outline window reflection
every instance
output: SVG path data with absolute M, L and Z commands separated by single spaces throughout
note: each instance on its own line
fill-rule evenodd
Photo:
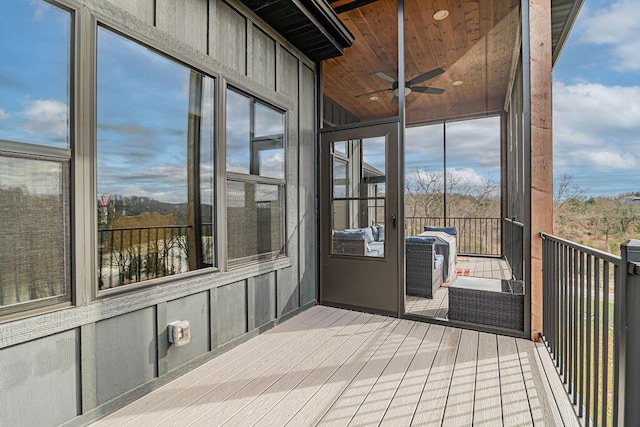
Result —
M 0 96 L 0 139 L 44 145 L 60 148 L 69 148 L 69 101 L 70 37 L 70 14 L 43 1 L 13 1 L 3 2 L 0 17 Z
M 233 90 L 227 90 L 227 171 L 232 172 L 280 179 L 284 179 L 285 168 L 284 149 L 284 135 L 285 115 L 281 112 L 267 106 Z
M 274 256 L 284 251 L 284 186 L 233 181 L 229 180 L 227 184 L 227 216 L 229 259 L 233 260 L 268 254 Z
M 385 258 L 385 211 L 386 159 L 386 138 L 383 136 L 349 141 L 336 141 L 331 144 L 332 166 L 332 186 L 331 219 L 332 228 L 331 251 L 332 255 L 359 256 Z M 351 153 L 348 159 L 344 153 Z
M 273 257 L 285 252 L 285 206 L 284 201 L 285 179 L 285 114 L 235 90 L 229 89 L 227 93 L 227 172 L 231 173 L 227 182 L 227 198 L 228 252 L 230 260 L 261 258 L 267 256 Z
M 97 168 L 99 201 L 98 272 L 100 290 L 213 265 L 215 256 L 213 229 L 214 185 L 214 83 L 212 79 L 168 59 L 142 46 L 99 27 L 98 34 L 97 143 Z
M 42 299 L 63 296 L 68 293 L 70 280 L 69 257 L 69 223 L 68 162 L 31 156 L 12 156 L 2 155 L 0 159 L 0 243 L 0 308 Z

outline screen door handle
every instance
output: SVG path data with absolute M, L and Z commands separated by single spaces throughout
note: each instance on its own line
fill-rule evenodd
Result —
M 396 225 L 397 220 L 396 215 L 392 215 L 391 217 L 392 223 L 393 228 L 395 229 L 397 224 Z

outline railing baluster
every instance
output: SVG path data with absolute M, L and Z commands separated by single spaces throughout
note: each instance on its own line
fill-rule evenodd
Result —
M 595 298 L 594 305 L 594 356 L 594 402 L 593 400 L 594 412 L 593 419 L 597 424 L 600 405 L 599 406 L 600 396 L 600 377 L 599 368 L 601 365 L 601 353 L 600 348 L 601 344 L 600 339 L 601 322 L 600 317 L 600 288 L 601 260 L 598 259 L 595 265 L 594 274 L 594 294 Z
M 578 346 L 579 350 L 575 353 L 584 354 L 585 349 L 584 346 L 584 324 L 585 320 L 584 315 L 584 256 L 584 252 L 579 252 L 579 311 L 579 333 L 578 340 L 579 344 Z M 578 385 L 577 389 L 578 395 L 578 400 L 579 416 L 583 416 L 583 397 L 585 393 L 584 390 L 584 370 L 585 358 L 580 356 L 578 367 Z
M 608 382 L 609 360 L 609 353 L 608 349 L 609 345 L 609 273 L 609 263 L 605 261 L 603 268 L 603 295 L 602 332 L 603 338 L 602 342 L 603 346 L 602 353 L 602 404 L 601 425 L 607 425 L 608 409 Z
M 621 348 L 618 343 L 620 316 L 616 298 L 611 299 L 612 284 L 616 284 L 613 293 L 622 282 L 622 258 L 543 233 L 543 304 L 543 314 L 545 343 L 555 363 L 583 425 L 615 425 L 619 424 L 618 404 L 622 398 L 619 390 L 621 379 L 618 364 Z
M 591 316 L 592 312 L 591 306 L 592 306 L 591 290 L 592 284 L 592 261 L 593 257 L 587 254 L 586 263 L 586 344 L 586 393 L 584 401 L 585 403 L 585 425 L 589 425 L 591 406 L 591 402 L 590 398 L 591 394 L 591 365 L 592 349 L 591 345 L 592 325 L 592 320 Z
M 613 350 L 613 359 L 611 364 L 612 368 L 613 380 L 612 390 L 619 390 L 619 377 L 620 373 L 618 367 L 618 362 L 620 359 L 620 352 L 619 341 L 615 338 L 619 336 L 618 329 L 623 326 L 618 324 L 620 320 L 618 316 L 620 308 L 617 304 L 622 304 L 622 302 L 614 298 L 613 302 L 614 310 L 613 330 L 612 334 L 614 343 Z M 614 392 L 612 396 L 612 425 L 618 425 L 618 393 Z M 614 286 L 621 283 L 620 270 L 620 266 L 614 264 Z M 614 291 L 618 289 L 615 286 Z M 607 293 L 610 291 L 607 288 Z

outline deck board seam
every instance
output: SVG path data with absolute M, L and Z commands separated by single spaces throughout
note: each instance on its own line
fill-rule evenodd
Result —
M 353 325 L 356 321 L 366 315 L 363 313 L 359 313 L 347 324 L 338 330 L 334 331 L 333 335 L 328 336 L 323 342 L 319 344 L 312 350 L 296 363 L 290 367 L 276 378 L 266 387 L 262 391 L 224 420 L 219 423 L 221 425 L 227 422 L 261 396 L 265 392 L 266 392 L 275 384 L 294 370 L 294 369 L 302 364 L 315 354 L 314 352 L 333 339 L 337 337 L 347 328 Z M 344 343 L 340 344 L 314 366 L 310 368 L 308 373 L 295 384 L 294 387 L 301 382 L 328 358 L 341 348 Z M 360 325 L 354 334 L 361 330 L 368 323 L 374 318 L 370 317 L 364 324 Z M 243 387 L 225 399 L 226 400 L 231 400 L 237 394 L 242 391 Z M 249 386 L 252 383 L 248 383 L 245 387 Z
M 188 425 L 192 425 L 198 422 L 220 406 L 233 399 L 234 396 L 253 383 L 255 379 L 251 378 L 247 383 L 241 386 L 231 394 L 225 394 L 221 400 L 217 401 L 214 406 L 207 405 L 207 409 Z M 263 372 L 268 371 L 278 366 L 281 362 L 283 360 L 294 354 L 297 350 L 305 344 L 309 343 L 309 337 L 306 339 L 298 345 L 276 360 L 263 367 Z M 337 318 L 324 328 L 310 336 L 312 339 L 333 327 L 337 323 L 346 317 L 348 317 L 353 312 L 346 312 L 344 315 Z M 322 343 L 317 345 L 314 348 L 318 347 L 354 321 L 359 316 L 357 316 L 350 320 L 348 324 L 343 326 L 337 331 L 332 331 Z M 206 394 L 209 394 L 219 388 L 216 387 Z M 315 343 L 315 340 L 310 342 Z
M 406 369 L 403 374 L 393 394 L 386 407 L 380 422 L 379 425 L 381 424 L 385 417 L 392 403 L 395 398 L 400 387 L 405 379 L 408 372 L 411 366 L 419 352 L 420 349 L 429 331 L 431 324 L 427 324 L 427 328 L 419 344 L 417 345 L 416 350 L 408 364 Z
M 292 386 L 290 390 L 286 393 L 277 401 L 272 404 L 270 408 L 265 411 L 263 415 L 258 418 L 255 422 L 257 422 L 273 408 L 281 402 L 294 390 L 311 375 L 325 362 L 343 347 L 346 344 L 343 342 L 337 346 L 334 350 L 316 364 L 313 368 L 309 369 L 309 372 L 296 383 Z M 229 422 L 232 419 L 239 413 L 262 395 L 261 393 L 237 411 L 221 423 L 222 425 Z M 375 321 L 375 316 L 372 316 L 355 331 L 353 335 L 357 334 L 367 325 L 373 321 Z M 272 386 L 292 371 L 295 366 L 282 375 L 263 391 L 268 391 Z M 296 365 L 297 366 L 304 362 L 308 357 L 314 355 L 311 353 Z M 367 337 L 374 333 L 380 326 L 371 330 L 367 336 Z M 363 313 L 354 319 L 354 321 L 361 317 L 366 313 Z M 352 353 L 349 356 L 359 349 L 361 345 L 354 349 Z M 334 338 L 339 334 L 336 334 L 329 338 L 330 339 Z
M 336 396 L 328 407 L 322 414 L 319 418 L 315 425 L 318 425 L 319 423 L 330 410 L 343 394 L 345 390 L 347 390 L 349 386 L 362 370 L 379 349 L 386 341 L 389 336 L 398 326 L 400 324 L 399 320 L 395 320 L 396 324 L 387 334 L 373 351 L 366 361 L 363 362 L 361 367 L 360 367 L 338 395 Z M 285 425 L 289 423 L 308 402 L 310 402 L 320 389 L 321 389 L 322 385 L 311 397 L 295 412 L 285 424 Z M 323 384 L 323 386 L 332 378 L 335 373 L 334 371 L 331 376 L 327 378 Z M 364 341 L 362 345 L 366 344 L 368 341 Z M 388 320 L 392 318 L 387 317 Z

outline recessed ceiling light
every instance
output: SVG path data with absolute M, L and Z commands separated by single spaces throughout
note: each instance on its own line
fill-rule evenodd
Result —
M 371 96 L 369 99 L 372 101 L 376 101 L 380 98 L 377 96 Z
M 433 18 L 436 20 L 442 20 L 448 17 L 449 15 L 449 11 L 444 9 L 442 10 L 440 10 L 434 13 Z
M 461 80 L 456 80 L 458 81 L 454 81 L 452 84 L 455 86 L 459 86 L 463 84 L 463 81 Z

